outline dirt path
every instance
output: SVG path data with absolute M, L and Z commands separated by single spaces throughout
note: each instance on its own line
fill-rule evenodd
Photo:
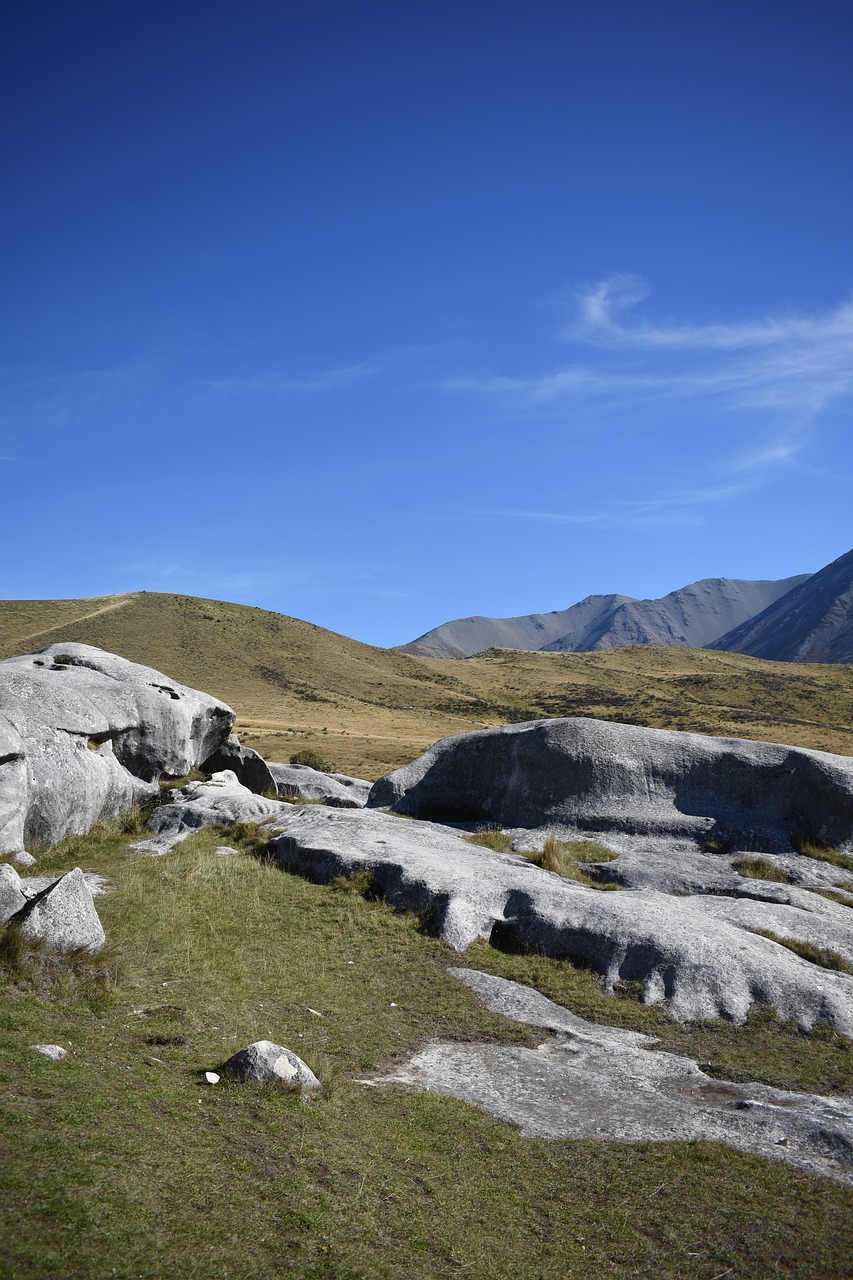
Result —
M 33 639 L 47 635 L 52 632 L 98 616 L 105 613 L 124 607 L 134 598 L 135 593 L 127 593 L 112 602 L 93 611 L 58 623 L 53 626 L 34 632 L 15 637 L 16 642 Z

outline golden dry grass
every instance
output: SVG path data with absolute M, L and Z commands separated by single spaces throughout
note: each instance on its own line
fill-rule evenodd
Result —
M 373 778 L 413 758 L 438 738 L 496 724 L 546 716 L 585 715 L 651 726 L 783 742 L 853 755 L 853 667 L 774 663 L 712 651 L 638 646 L 588 654 L 541 653 L 495 650 L 464 660 L 425 659 L 366 645 L 297 619 L 252 607 L 177 595 L 141 592 L 82 601 L 0 601 L 0 658 L 63 641 L 87 642 L 158 668 L 174 678 L 222 697 L 237 710 L 240 737 L 271 759 L 285 759 L 302 748 L 314 749 L 340 770 Z

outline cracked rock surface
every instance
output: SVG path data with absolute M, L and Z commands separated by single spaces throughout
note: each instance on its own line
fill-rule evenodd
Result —
M 853 1185 L 853 1099 L 832 1099 L 775 1089 L 759 1084 L 735 1084 L 712 1078 L 688 1057 L 653 1050 L 654 1037 L 588 1022 L 525 986 L 473 970 L 455 969 L 449 971 L 473 990 L 491 1010 L 520 1023 L 543 1028 L 550 1036 L 535 1050 L 483 1044 L 430 1044 L 397 1070 L 370 1083 L 397 1083 L 464 1100 L 518 1126 L 525 1135 L 558 1139 L 585 1138 L 637 1141 L 700 1139 L 721 1142 Z

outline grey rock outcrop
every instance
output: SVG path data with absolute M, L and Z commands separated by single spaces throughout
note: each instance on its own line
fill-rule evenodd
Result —
M 116 816 L 157 792 L 157 783 L 163 775 L 180 776 L 197 767 L 217 749 L 232 730 L 234 712 L 214 698 L 170 680 L 161 673 L 87 645 L 63 642 L 37 653 L 0 662 L 0 852 L 15 852 L 29 845 L 51 845 L 67 834 L 87 832 L 98 819 Z
M 225 770 L 212 776 L 208 781 L 191 783 L 172 791 L 172 802 L 155 809 L 146 825 L 152 836 L 135 842 L 129 847 L 140 852 L 153 855 L 166 854 L 178 844 L 204 827 L 228 823 L 243 822 L 260 823 L 278 815 L 289 807 L 283 802 L 258 795 L 240 783 L 233 771 Z
M 0 926 L 6 922 L 26 905 L 28 900 L 24 892 L 21 878 L 12 866 L 3 862 L 0 866 Z
M 470 987 L 493 1012 L 549 1032 L 549 1038 L 536 1049 L 479 1044 L 430 1044 L 392 1073 L 370 1083 L 396 1083 L 462 1099 L 518 1126 L 526 1136 L 553 1138 L 589 1138 L 627 1141 L 706 1140 L 721 1142 L 853 1185 L 853 1099 L 834 1099 L 774 1089 L 757 1083 L 737 1084 L 715 1079 L 686 1057 L 653 1049 L 656 1040 L 643 1034 L 588 1022 L 527 987 L 472 970 L 456 969 L 449 972 Z
M 853 916 L 848 908 L 813 894 L 805 907 L 768 901 L 764 918 L 760 899 L 745 906 L 735 897 L 680 896 L 649 889 L 603 892 L 538 868 L 525 858 L 474 846 L 451 828 L 370 811 L 337 811 L 316 807 L 292 808 L 274 822 L 269 850 L 282 867 L 325 882 L 356 871 L 369 872 L 375 888 L 394 908 L 417 910 L 449 945 L 463 952 L 477 937 L 520 946 L 585 963 L 600 973 L 606 992 L 625 979 L 642 982 L 647 1003 L 665 1001 L 671 1014 L 682 1021 L 722 1016 L 741 1024 L 754 1001 L 763 1002 L 807 1030 L 822 1018 L 844 1035 L 853 1036 L 853 976 L 829 971 L 803 959 L 781 944 L 755 934 L 756 926 L 799 938 L 829 941 L 849 954 Z M 740 879 L 745 892 L 755 883 Z
M 227 770 L 233 772 L 241 784 L 257 794 L 276 794 L 276 782 L 268 764 L 259 753 L 241 743 L 235 734 L 231 734 L 221 746 L 203 763 L 202 768 L 204 772 L 211 774 Z
M 26 937 L 42 941 L 49 950 L 59 952 L 85 949 L 94 954 L 100 950 L 105 940 L 105 935 L 93 901 L 92 893 L 81 869 L 75 868 L 52 883 L 27 902 L 15 918 L 20 924 L 21 933 Z
M 701 844 L 711 839 L 728 840 L 741 847 L 789 851 L 791 839 L 805 834 L 840 849 L 853 849 L 853 758 L 775 744 L 652 729 L 581 718 L 565 718 L 504 726 L 444 739 L 412 763 L 385 776 L 373 786 L 367 805 L 440 821 L 497 822 L 510 827 L 560 827 L 576 831 L 607 832 L 687 838 Z
M 364 807 L 373 784 L 369 781 L 342 774 L 322 772 L 309 766 L 268 762 L 269 769 L 275 781 L 275 786 L 278 796 L 287 799 L 309 801 L 320 800 L 333 807 L 350 808 Z
M 262 1082 L 277 1080 L 308 1090 L 316 1090 L 321 1088 L 320 1082 L 304 1061 L 289 1049 L 268 1040 L 261 1040 L 247 1046 L 233 1055 L 221 1068 L 221 1072 L 240 1080 L 254 1080 Z

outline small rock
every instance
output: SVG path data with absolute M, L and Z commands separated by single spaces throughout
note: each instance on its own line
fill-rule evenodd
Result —
M 51 884 L 30 901 L 20 914 L 21 930 L 25 937 L 42 939 L 49 950 L 59 952 L 84 948 L 95 955 L 104 944 L 105 935 L 93 903 L 92 893 L 81 870 L 76 868 Z
M 12 860 L 17 866 L 29 867 L 36 864 L 36 860 L 34 856 L 25 850 L 20 850 L 13 855 Z
M 219 1083 L 221 1078 L 219 1074 L 213 1071 L 205 1071 L 203 1074 L 203 1082 L 209 1085 L 215 1085 Z
M 67 1056 L 67 1051 L 59 1045 L 53 1044 L 34 1044 L 29 1046 L 30 1049 L 55 1061 L 59 1061 L 63 1059 Z
M 239 851 L 232 847 L 226 846 L 220 846 L 215 849 L 215 853 L 218 855 L 224 856 L 235 855 Z
M 297 1085 L 304 1089 L 318 1089 L 322 1087 L 318 1079 L 302 1059 L 288 1049 L 267 1040 L 262 1040 L 251 1044 L 233 1055 L 222 1067 L 222 1071 L 240 1080 L 252 1079 L 264 1082 L 277 1079 Z

